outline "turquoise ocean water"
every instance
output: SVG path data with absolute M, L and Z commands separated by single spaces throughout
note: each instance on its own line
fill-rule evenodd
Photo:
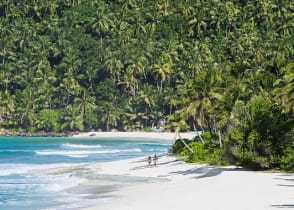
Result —
M 79 208 L 99 202 L 107 202 L 109 198 L 102 196 L 102 192 L 112 191 L 110 186 L 123 182 L 127 182 L 125 177 L 107 176 L 99 174 L 99 171 L 90 169 L 84 166 L 92 163 L 112 161 L 158 154 L 166 153 L 171 145 L 165 141 L 153 141 L 145 139 L 93 138 L 81 138 L 17 137 L 0 137 L 0 210 L 13 210 L 24 209 L 29 210 L 50 209 L 72 209 Z M 95 185 L 80 186 L 87 181 L 95 182 Z M 59 168 L 61 172 L 48 173 L 49 170 Z

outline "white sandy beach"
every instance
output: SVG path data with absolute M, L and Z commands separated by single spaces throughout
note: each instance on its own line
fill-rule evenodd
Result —
M 175 139 L 176 134 L 171 132 L 86 132 L 82 133 L 79 133 L 73 136 L 74 137 L 78 138 L 81 137 L 89 137 L 93 138 L 97 137 L 102 138 L 130 138 L 149 139 L 154 139 L 167 140 L 171 141 Z M 180 135 L 182 138 L 191 139 L 197 135 L 195 132 L 188 132 L 186 133 L 180 133 Z
M 150 167 L 147 164 L 146 158 L 139 158 L 119 161 L 108 163 L 91 165 L 99 169 L 99 173 L 131 176 L 140 177 L 147 177 L 162 178 L 164 181 L 156 181 L 152 183 L 138 183 L 134 185 L 122 188 L 117 191 L 110 193 L 116 198 L 105 204 L 88 208 L 87 210 L 193 210 L 197 209 L 204 210 L 255 210 L 290 209 L 294 209 L 294 174 L 259 172 L 248 171 L 232 167 L 215 167 L 204 165 L 187 164 L 177 160 L 177 158 L 172 156 L 163 156 L 159 158 L 159 165 Z
M 115 199 L 86 209 L 87 210 L 193 210 L 197 209 L 202 210 L 259 210 L 290 209 L 294 209 L 294 174 L 266 172 L 257 172 L 245 170 L 233 166 L 229 167 L 216 167 L 204 165 L 188 164 L 178 160 L 177 157 L 166 155 L 159 157 L 159 162 L 157 166 L 147 166 L 147 157 L 124 160 L 105 163 L 90 164 L 91 169 L 97 170 L 100 174 L 113 175 L 122 175 L 132 177 L 156 178 L 163 180 L 145 183 L 137 183 L 126 187 L 122 187 L 118 190 L 110 193 Z M 154 139 L 166 140 L 173 141 L 175 136 L 175 133 L 135 132 L 90 132 L 77 134 L 73 137 L 101 137 L 105 138 L 110 137 Z M 190 139 L 197 135 L 194 133 L 182 133 L 181 137 Z

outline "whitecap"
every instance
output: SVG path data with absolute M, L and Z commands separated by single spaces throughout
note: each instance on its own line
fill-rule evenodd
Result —
M 142 152 L 142 149 L 138 148 L 136 148 L 132 149 L 120 150 L 123 152 Z
M 155 143 L 151 142 L 145 142 L 143 143 L 139 143 L 140 145 L 153 146 L 170 146 L 173 144 L 169 143 L 159 143 L 153 142 Z
M 67 155 L 68 157 L 77 158 L 84 158 L 89 156 L 87 155 Z
M 61 148 L 68 149 L 90 149 L 101 148 L 101 145 L 89 145 L 77 144 L 63 143 L 65 144 L 61 144 Z
M 121 151 L 119 150 L 85 150 L 44 150 L 40 151 L 36 151 L 34 152 L 38 155 L 44 155 L 48 156 L 53 155 L 70 156 L 75 155 L 82 155 L 99 154 L 115 153 L 119 153 Z
M 86 179 L 80 177 L 72 176 L 68 174 L 59 174 L 61 175 L 49 176 L 42 177 L 45 178 L 47 183 L 43 185 L 43 190 L 45 191 L 56 192 L 64 190 L 78 185 L 86 181 Z
M 31 171 L 40 170 L 58 167 L 65 167 L 70 165 L 68 164 L 61 163 L 57 164 L 50 164 L 44 165 L 26 164 L 0 164 L 0 176 L 7 176 L 15 174 L 26 174 L 30 172 Z M 69 164 L 72 165 L 76 165 L 74 164 Z
M 150 148 L 152 149 L 147 149 L 147 151 L 152 152 L 168 152 L 169 149 L 167 148 L 154 148 L 156 149 Z
M 103 154 L 127 152 L 141 152 L 143 151 L 139 148 L 134 148 L 132 149 L 128 149 L 120 150 L 116 149 L 110 150 L 44 150 L 36 151 L 34 152 L 38 155 L 50 156 L 51 155 L 58 155 L 62 156 L 77 157 L 83 155 L 99 154 Z

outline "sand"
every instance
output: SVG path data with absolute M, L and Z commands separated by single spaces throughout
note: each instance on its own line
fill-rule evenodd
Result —
M 141 178 L 141 180 L 149 180 L 122 186 L 115 191 L 108 193 L 113 199 L 85 209 L 83 210 L 197 210 L 262 210 L 285 209 L 294 209 L 294 173 L 254 172 L 233 166 L 227 167 L 219 167 L 197 164 L 189 164 L 179 161 L 177 157 L 168 155 L 159 156 L 159 161 L 157 166 L 148 166 L 146 157 L 103 163 L 91 164 L 87 167 L 99 171 L 99 174 L 112 175 L 121 175 L 132 178 Z M 175 133 L 137 132 L 91 132 L 77 134 L 73 137 L 89 137 L 93 138 L 101 137 L 105 138 L 110 137 L 153 139 L 173 141 L 175 137 Z M 181 137 L 190 139 L 194 137 L 197 133 L 182 133 Z
M 205 165 L 188 164 L 178 160 L 177 157 L 165 155 L 160 157 L 157 166 L 148 166 L 146 158 L 139 158 L 91 165 L 92 169 L 96 167 L 100 174 L 111 174 L 135 177 L 157 178 L 156 180 L 146 183 L 142 182 L 123 187 L 109 194 L 115 197 L 112 200 L 99 205 L 87 208 L 87 210 L 193 210 L 197 209 L 202 210 L 261 210 L 284 209 L 294 209 L 294 174 L 249 171 L 232 166 L 228 167 L 216 167 Z
M 116 137 L 125 138 L 139 138 L 143 140 L 146 139 L 156 139 L 172 141 L 176 136 L 176 134 L 171 132 L 86 132 L 82 133 L 79 133 L 75 135 L 72 136 L 76 138 L 82 137 L 83 138 L 87 137 L 94 138 L 118 138 Z M 195 132 L 188 132 L 186 133 L 180 133 L 180 136 L 183 138 L 191 139 L 197 135 Z

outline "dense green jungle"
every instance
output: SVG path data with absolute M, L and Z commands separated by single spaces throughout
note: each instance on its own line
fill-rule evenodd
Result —
M 235 164 L 257 169 L 275 168 L 289 170 L 294 170 L 294 71 L 293 48 L 294 6 L 291 0 L 230 0 L 33 0 L 1 0 L 0 8 L 0 131 L 47 132 L 60 132 L 102 130 L 107 131 L 115 129 L 122 131 L 144 130 L 187 131 L 197 130 L 204 133 L 185 145 L 181 140 L 173 146 L 172 151 L 183 156 L 188 162 L 207 162 L 213 164 Z

